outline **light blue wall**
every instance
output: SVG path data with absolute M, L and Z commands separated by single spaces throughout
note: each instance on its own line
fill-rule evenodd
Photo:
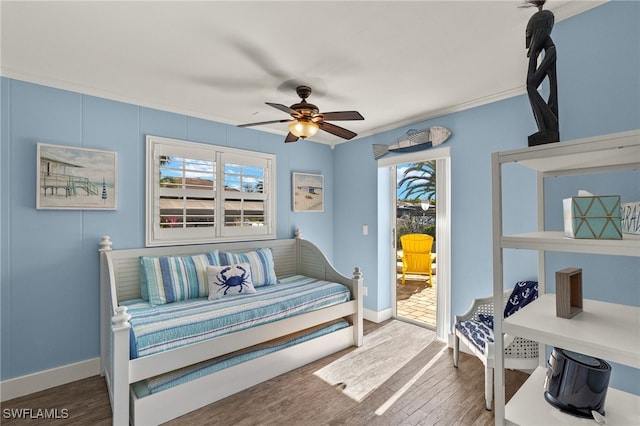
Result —
M 451 129 L 453 133 L 446 144 L 451 149 L 451 176 L 452 198 L 451 202 L 452 294 L 452 312 L 462 312 L 467 308 L 472 298 L 489 295 L 492 291 L 491 218 L 491 189 L 490 155 L 492 151 L 524 147 L 527 143 L 522 131 L 533 133 L 535 125 L 525 97 L 515 97 L 507 100 L 364 138 L 336 146 L 335 179 L 342 184 L 336 187 L 335 218 L 335 237 L 348 236 L 334 247 L 335 263 L 344 269 L 349 265 L 359 265 L 364 271 L 369 294 L 365 299 L 365 307 L 375 311 L 389 309 L 391 301 L 391 286 L 382 277 L 369 273 L 378 270 L 380 263 L 388 263 L 387 259 L 378 259 L 378 240 L 384 241 L 385 237 L 378 235 L 378 228 L 369 227 L 369 236 L 362 236 L 361 225 L 375 223 L 377 215 L 384 216 L 385 211 L 379 211 L 380 199 L 386 198 L 386 189 L 377 189 L 378 171 L 372 152 L 372 143 L 390 144 L 406 133 L 409 128 L 423 128 L 438 124 Z M 525 197 L 522 202 L 522 215 L 507 225 L 518 230 L 524 221 L 535 225 L 534 197 Z M 535 194 L 535 182 L 513 183 L 513 188 L 505 187 L 505 193 L 516 192 Z M 535 268 L 531 268 L 523 274 L 528 277 L 535 273 Z M 454 284 L 461 282 L 469 284 L 462 286 Z
M 281 136 L 89 96 L 9 79 L 2 78 L 2 145 L 0 171 L 1 234 L 2 322 L 2 380 L 96 357 L 99 353 L 99 330 L 98 326 L 99 296 L 98 242 L 103 234 L 110 234 L 115 248 L 144 247 L 145 175 L 145 135 L 149 134 L 277 154 L 277 238 L 292 237 L 296 228 L 302 229 L 305 238 L 315 242 L 331 257 L 333 249 L 333 153 L 327 145 L 301 142 L 285 145 Z M 36 210 L 36 146 L 37 142 L 110 150 L 118 153 L 118 211 L 76 211 Z M 291 175 L 293 171 L 326 175 L 325 210 L 321 213 L 292 213 L 291 208 Z
M 587 12 L 556 24 L 553 31 L 553 38 L 558 49 L 559 111 L 562 138 L 567 140 L 640 128 L 640 5 L 638 1 L 614 0 Z
M 370 294 L 365 299 L 365 307 L 375 311 L 389 309 L 391 302 L 391 286 L 385 276 L 370 273 L 389 260 L 378 258 L 378 241 L 384 241 L 371 226 L 369 236 L 361 236 L 361 225 L 385 214 L 380 208 L 386 189 L 376 190 L 377 166 L 372 154 L 372 143 L 391 144 L 409 129 L 443 125 L 454 132 L 446 143 L 451 149 L 451 243 L 452 257 L 451 314 L 464 312 L 473 298 L 492 294 L 490 152 L 527 147 L 527 135 L 537 131 L 527 96 L 524 95 L 360 139 L 337 147 L 335 161 L 336 197 L 334 254 L 337 265 L 344 268 L 355 263 L 362 267 Z M 613 1 L 556 24 L 552 35 L 558 50 L 559 110 L 561 141 L 640 128 L 640 2 Z M 613 302 L 640 306 L 640 261 L 636 258 L 615 258 L 604 256 L 556 255 L 549 258 L 551 271 L 571 266 L 585 266 L 585 297 L 601 298 Z M 640 171 L 599 175 L 576 183 L 560 181 L 548 186 L 547 211 L 549 230 L 562 226 L 561 199 L 577 191 L 576 186 L 587 185 L 593 192 L 622 194 L 624 201 L 640 200 Z M 505 223 L 506 233 L 535 230 L 535 174 L 507 166 L 503 190 L 506 202 Z M 534 252 L 510 250 L 505 252 L 505 283 L 537 276 Z M 640 394 L 639 371 L 615 365 L 612 381 L 617 387 Z M 523 60 L 526 60 L 523 39 Z
M 277 154 L 277 237 L 291 237 L 296 228 L 302 229 L 306 238 L 317 243 L 329 256 L 340 271 L 349 275 L 356 265 L 362 268 L 369 291 L 364 306 L 376 312 L 390 307 L 390 285 L 379 280 L 379 242 L 385 238 L 376 231 L 380 212 L 377 164 L 373 159 L 371 143 L 391 144 L 410 128 L 444 125 L 454 132 L 447 144 L 451 150 L 452 220 L 452 314 L 464 311 L 473 297 L 491 294 L 491 269 L 490 152 L 527 146 L 526 137 L 537 129 L 525 95 L 338 145 L 334 151 L 323 145 L 310 143 L 282 144 L 282 137 L 170 113 L 2 78 L 0 82 L 1 96 L 0 196 L 1 360 L 1 380 L 99 356 L 98 315 L 99 308 L 97 243 L 102 234 L 110 234 L 116 248 L 144 246 L 144 135 L 151 134 Z M 640 128 L 640 2 L 613 1 L 555 25 L 553 37 L 558 47 L 559 94 L 561 139 L 565 140 Z M 110 150 L 118 152 L 118 211 L 59 211 L 35 209 L 36 147 L 37 141 Z M 321 213 L 292 213 L 290 203 L 292 171 L 323 174 L 325 178 L 325 210 Z M 512 233 L 534 222 L 532 186 L 526 172 L 515 172 L 514 178 L 505 185 L 506 195 L 523 194 L 505 225 Z M 527 252 L 507 254 L 507 281 L 530 276 L 536 273 Z M 638 263 L 624 262 L 609 270 L 608 280 L 623 279 L 638 281 Z M 640 305 L 637 290 L 630 293 L 612 285 L 610 295 L 629 298 L 631 304 Z M 633 182 L 640 180 L 637 173 L 615 178 Z M 363 224 L 369 225 L 369 236 L 362 235 Z

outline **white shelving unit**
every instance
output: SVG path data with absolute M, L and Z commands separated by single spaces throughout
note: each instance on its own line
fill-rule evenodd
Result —
M 622 240 L 590 240 L 565 238 L 562 232 L 544 231 L 544 180 L 548 177 L 578 175 L 640 168 L 640 130 L 567 142 L 563 142 L 492 154 L 494 316 L 497 320 L 494 325 L 496 354 L 503 353 L 503 333 L 515 335 L 559 347 L 640 369 L 640 307 L 615 304 L 592 300 L 583 300 L 583 312 L 570 319 L 556 317 L 555 294 L 545 294 L 545 270 L 544 251 L 640 257 L 640 236 L 624 234 Z M 541 349 L 541 363 L 505 407 L 504 374 L 504 358 L 496 355 L 495 373 L 495 424 L 542 425 L 569 425 L 594 424 L 593 419 L 583 419 L 564 413 L 550 405 L 543 396 L 546 368 L 545 351 Z M 537 187 L 538 221 L 537 232 L 503 236 L 502 201 L 502 165 L 513 163 L 537 171 Z M 538 251 L 538 275 L 540 298 L 507 319 L 502 319 L 503 303 L 503 249 L 522 249 Z M 608 424 L 618 425 L 636 424 L 640 423 L 640 397 L 610 387 L 607 393 L 605 412 Z M 639 285 L 637 281 L 620 285 Z

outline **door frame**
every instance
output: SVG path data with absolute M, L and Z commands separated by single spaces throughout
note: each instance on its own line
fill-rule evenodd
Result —
M 378 160 L 378 168 L 394 168 L 398 165 L 431 160 L 436 160 L 436 192 L 437 196 L 436 209 L 436 228 L 437 280 L 436 295 L 437 299 L 436 316 L 436 335 L 439 340 L 447 341 L 449 333 L 451 313 L 450 297 L 451 293 L 451 213 L 451 160 L 449 147 L 443 147 L 394 156 Z M 389 185 L 391 192 L 389 210 L 391 228 L 388 233 L 392 236 L 392 255 L 388 258 L 390 274 L 387 278 L 391 284 L 391 295 L 392 317 L 397 318 L 396 273 L 396 216 L 397 182 L 395 173 L 389 173 Z

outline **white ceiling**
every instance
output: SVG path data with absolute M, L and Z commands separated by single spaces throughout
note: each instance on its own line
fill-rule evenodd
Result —
M 286 114 L 266 105 L 265 101 L 290 105 L 299 101 L 293 87 L 302 82 L 315 89 L 309 100 L 323 111 L 358 110 L 366 120 L 334 123 L 357 132 L 360 137 L 523 93 L 526 73 L 525 27 L 535 8 L 519 8 L 522 0 L 477 1 L 193 1 L 141 1 L 137 2 L 87 1 L 63 2 L 2 1 L 0 10 L 2 22 L 1 71 L 4 76 L 232 124 L 289 118 Z M 545 8 L 555 11 L 556 22 L 598 5 L 604 1 L 573 1 L 549 0 Z M 332 144 L 343 141 L 322 131 L 312 140 Z M 255 128 L 286 135 L 286 123 Z

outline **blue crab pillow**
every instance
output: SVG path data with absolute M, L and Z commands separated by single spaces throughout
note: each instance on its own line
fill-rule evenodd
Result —
M 228 295 L 239 294 L 247 294 L 256 293 L 251 278 L 251 269 L 249 263 L 239 263 L 237 264 L 222 266 L 207 266 L 207 273 L 209 291 L 208 300 L 213 300 L 221 298 Z

